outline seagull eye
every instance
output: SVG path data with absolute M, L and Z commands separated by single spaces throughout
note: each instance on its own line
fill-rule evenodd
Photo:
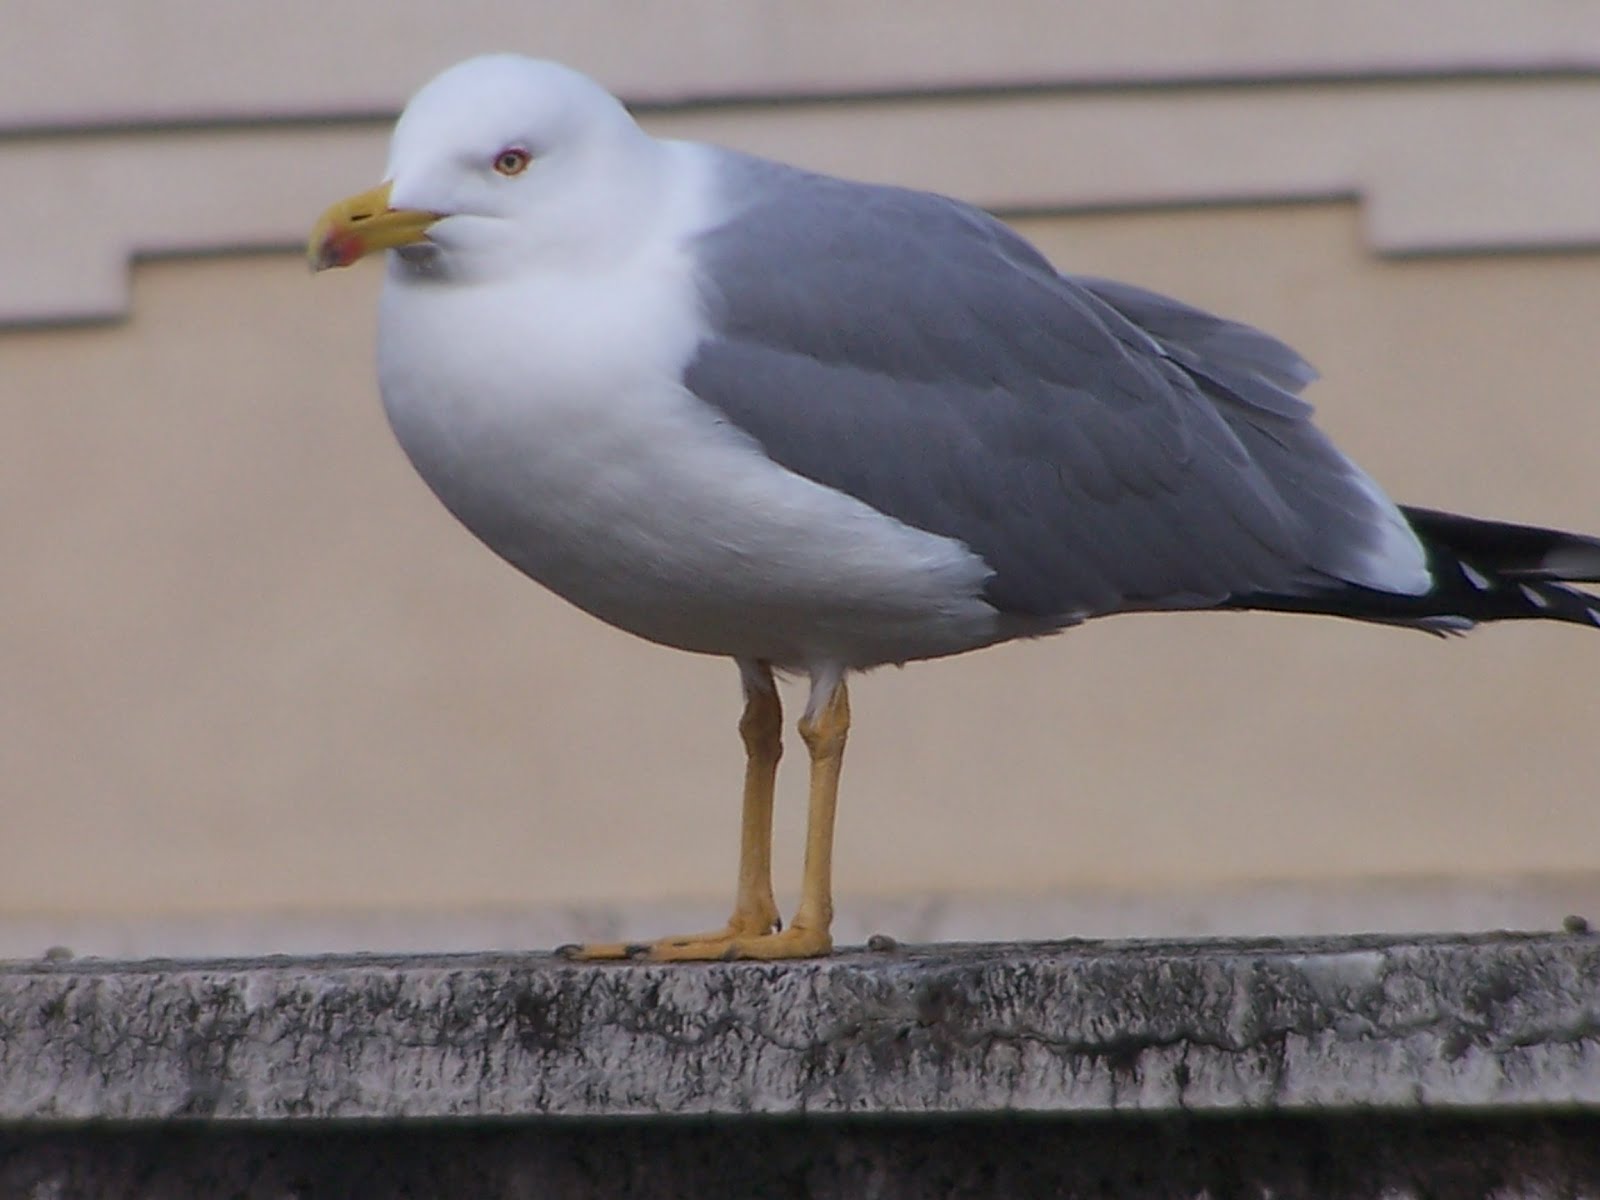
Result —
M 532 156 L 528 151 L 520 148 L 508 148 L 501 151 L 495 158 L 493 164 L 494 168 L 499 174 L 509 177 L 521 174 L 530 164 Z

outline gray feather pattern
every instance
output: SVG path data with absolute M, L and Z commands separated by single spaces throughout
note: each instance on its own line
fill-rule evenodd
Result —
M 976 209 L 922 193 L 847 183 L 730 153 L 721 162 L 727 197 L 739 197 L 734 216 L 696 241 L 711 329 L 686 372 L 686 387 L 757 441 L 774 461 L 923 530 L 960 539 L 994 569 L 985 596 L 1004 612 L 1063 620 L 1133 609 L 1203 607 L 1243 593 L 1298 593 L 1327 588 L 1370 545 L 1374 500 L 1354 482 L 1354 469 L 1309 422 L 1310 407 L 1296 394 L 1315 374 L 1292 350 L 1264 334 L 1128 285 L 1062 276 L 1024 240 Z

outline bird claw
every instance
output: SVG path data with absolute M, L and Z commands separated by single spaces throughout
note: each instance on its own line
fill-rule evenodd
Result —
M 768 961 L 817 957 L 828 954 L 832 948 L 832 938 L 825 932 L 792 926 L 784 931 L 752 935 L 712 937 L 700 940 L 667 939 L 652 944 L 649 955 L 650 961 Z
M 831 951 L 832 941 L 828 933 L 791 926 L 788 930 L 757 933 L 743 933 L 726 930 L 710 933 L 663 938 L 650 943 L 614 943 L 568 944 L 558 947 L 554 953 L 570 961 L 597 962 L 628 962 L 779 960 L 823 956 Z

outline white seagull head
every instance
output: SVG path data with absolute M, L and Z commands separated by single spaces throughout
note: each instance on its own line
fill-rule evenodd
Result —
M 379 249 L 395 249 L 395 271 L 453 278 L 484 278 L 546 262 L 590 258 L 627 241 L 625 230 L 642 225 L 650 207 L 658 144 L 640 129 L 618 99 L 583 74 L 553 62 L 504 54 L 474 58 L 448 69 L 424 86 L 406 107 L 394 131 L 383 184 L 331 206 L 313 230 L 307 252 L 314 269 L 348 265 Z

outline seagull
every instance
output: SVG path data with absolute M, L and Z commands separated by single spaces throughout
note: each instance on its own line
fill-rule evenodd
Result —
M 935 194 L 837 179 L 709 145 L 652 138 L 600 84 L 555 62 L 496 54 L 454 65 L 420 89 L 397 121 L 383 183 L 328 208 L 309 237 L 309 262 L 320 271 L 388 250 L 376 355 L 382 403 L 400 444 L 429 488 L 475 536 L 525 574 L 600 620 L 662 645 L 734 659 L 742 682 L 745 767 L 736 905 L 725 928 L 642 943 L 564 947 L 576 959 L 792 959 L 830 953 L 832 835 L 853 671 L 951 655 L 1124 612 L 1213 609 L 1314 613 L 1454 634 L 1486 620 L 1547 619 L 1600 627 L 1600 597 L 1567 584 L 1600 581 L 1600 539 L 1398 505 L 1316 428 L 1301 393 L 1315 372 L 1272 336 L 1132 285 L 1059 272 L 1029 243 L 982 210 Z M 810 692 L 797 728 L 810 756 L 809 810 L 799 907 L 784 927 L 771 884 L 772 805 L 783 723 L 773 672 L 806 674 Z

